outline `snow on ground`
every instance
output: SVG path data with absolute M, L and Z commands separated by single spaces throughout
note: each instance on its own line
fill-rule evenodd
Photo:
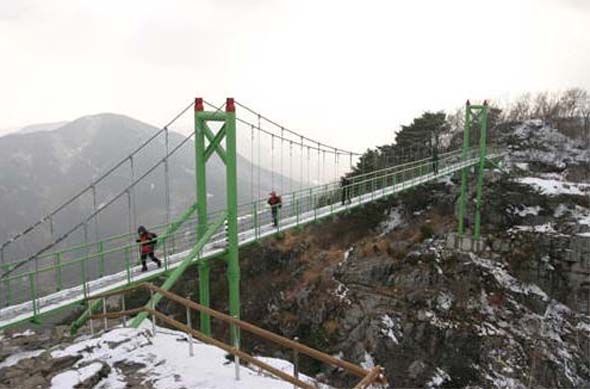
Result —
M 490 271 L 493 275 L 498 283 L 505 288 L 510 290 L 513 292 L 527 295 L 532 294 L 539 296 L 545 301 L 549 301 L 549 298 L 545 292 L 535 284 L 526 284 L 518 280 L 509 274 L 504 268 L 501 263 L 487 259 L 478 257 L 471 253 L 470 254 L 470 258 L 473 263 Z
M 557 208 L 554 213 L 554 217 L 560 218 L 565 215 L 569 215 L 573 219 L 579 224 L 583 225 L 590 226 L 590 210 L 584 207 L 577 205 L 573 205 L 568 206 L 564 204 L 560 204 Z
M 521 217 L 525 217 L 530 215 L 534 216 L 538 215 L 542 207 L 538 206 L 528 206 L 521 209 L 516 208 L 510 211 L 514 214 Z
M 587 332 L 590 336 L 590 324 L 582 322 L 580 322 L 576 325 L 576 329 L 580 331 L 583 331 Z
M 534 177 L 523 177 L 516 180 L 523 184 L 529 185 L 540 191 L 543 194 L 552 196 L 561 195 L 581 195 L 581 196 L 590 194 L 590 184 L 564 181 L 559 180 Z
M 77 342 L 62 349 L 53 351 L 51 355 L 55 358 L 67 355 L 79 355 L 83 357 L 72 368 L 52 378 L 52 389 L 70 389 L 98 371 L 102 366 L 99 361 L 108 365 L 111 369 L 109 375 L 98 384 L 98 388 L 126 388 L 125 373 L 122 368 L 125 364 L 132 366 L 133 374 L 141 379 L 144 384 L 150 383 L 156 388 L 166 389 L 197 388 L 254 388 L 258 389 L 273 388 L 292 388 L 292 384 L 272 377 L 255 367 L 251 368 L 240 366 L 240 381 L 235 381 L 235 364 L 226 360 L 226 354 L 223 350 L 194 340 L 194 356 L 189 356 L 188 341 L 185 333 L 157 327 L 156 336 L 152 338 L 149 323 L 139 329 L 125 328 L 115 328 L 96 337 L 85 336 L 78 338 Z M 260 360 L 286 372 L 293 373 L 292 363 L 275 358 L 259 357 Z M 312 383 L 312 378 L 300 374 L 300 379 Z
M 527 388 L 519 380 L 501 375 L 495 372 L 491 372 L 494 375 L 486 374 L 485 378 L 492 382 L 491 387 L 503 389 L 516 389 L 514 388 L 523 389 Z
M 353 252 L 354 248 L 355 247 L 351 247 L 349 248 L 348 248 L 344 254 L 343 262 L 344 261 L 346 261 L 349 257 L 352 252 Z
M 396 317 L 392 318 L 391 316 L 387 315 L 383 315 L 381 318 L 381 324 L 384 326 L 381 329 L 381 333 L 385 336 L 391 339 L 395 344 L 399 344 L 399 339 L 401 338 L 402 334 L 400 319 Z
M 376 366 L 373 358 L 369 353 L 365 351 L 364 356 L 363 362 L 360 363 L 361 367 L 365 369 L 366 370 L 371 370 Z
M 30 329 L 26 329 L 26 330 L 22 332 L 14 333 L 12 336 L 12 338 L 25 337 L 30 336 L 35 334 L 35 332 L 34 331 Z
M 38 349 L 40 350 L 25 351 L 13 354 L 9 356 L 3 361 L 0 364 L 0 369 L 7 367 L 12 366 L 16 364 L 21 360 L 28 358 L 36 357 L 45 351 L 44 349 Z
M 426 384 L 427 388 L 436 388 L 441 386 L 444 382 L 451 381 L 451 379 L 448 373 L 447 373 L 443 370 L 441 368 L 437 367 L 433 376 L 430 381 Z
M 349 305 L 351 304 L 351 300 L 347 297 L 349 290 L 349 288 L 344 284 L 334 278 L 334 279 L 338 286 L 337 287 L 334 291 L 334 295 L 338 298 L 340 302 L 343 302 Z
M 428 321 L 431 325 L 440 329 L 458 328 L 459 324 L 453 320 L 446 320 L 437 316 L 436 313 L 431 310 L 427 309 L 422 309 L 418 311 L 418 320 L 423 321 Z
M 102 369 L 103 365 L 99 362 L 95 362 L 76 370 L 68 370 L 53 377 L 51 381 L 51 388 L 73 388 L 77 385 L 85 381 L 91 377 L 96 374 Z
M 383 236 L 389 233 L 399 227 L 403 224 L 402 220 L 402 216 L 401 212 L 400 207 L 395 207 L 397 208 L 392 209 L 388 216 L 386 220 L 379 225 L 379 229 L 381 232 L 380 236 Z
M 566 217 L 565 222 L 568 224 L 575 224 L 577 227 L 576 231 L 580 231 L 576 235 L 583 236 L 590 236 L 590 231 L 584 231 L 590 228 L 590 210 L 584 207 L 574 204 L 567 205 L 562 203 L 557 206 L 553 213 L 553 217 L 558 219 Z M 535 225 L 518 225 L 513 227 L 508 230 L 509 233 L 524 232 L 532 232 L 557 235 L 565 235 L 555 228 L 561 225 L 557 223 L 563 223 L 563 221 L 561 220 L 556 223 L 549 222 L 547 223 Z M 532 214 L 534 210 L 530 210 L 533 208 L 540 210 L 540 207 L 527 207 L 524 209 L 519 210 L 513 209 L 512 213 L 523 217 L 529 214 Z
M 437 300 L 437 306 L 440 310 L 447 311 L 449 310 L 452 305 L 454 298 L 450 293 L 446 292 L 441 292 L 437 297 L 436 302 Z
M 511 156 L 514 163 L 526 163 L 532 161 L 540 162 L 565 169 L 569 163 L 582 162 L 590 160 L 590 151 L 577 141 L 568 137 L 550 125 L 537 120 L 529 120 L 516 128 L 514 132 L 515 140 L 511 141 Z
M 508 230 L 509 233 L 514 232 L 533 232 L 547 234 L 558 234 L 551 223 L 545 223 L 545 224 L 526 226 L 518 225 L 513 227 Z

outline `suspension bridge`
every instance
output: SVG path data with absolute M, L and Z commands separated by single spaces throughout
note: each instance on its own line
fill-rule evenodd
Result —
M 38 323 L 48 316 L 80 306 L 84 307 L 84 313 L 72 325 L 73 333 L 103 306 L 100 299 L 90 303 L 87 297 L 99 293 L 109 293 L 163 277 L 162 291 L 168 291 L 190 265 L 197 265 L 199 272 L 199 303 L 207 308 L 210 304 L 209 262 L 217 258 L 225 258 L 229 283 L 229 315 L 240 318 L 240 289 L 239 248 L 277 234 L 347 211 L 455 173 L 461 172 L 461 193 L 459 205 L 459 234 L 465 234 L 464 218 L 470 203 L 467 197 L 468 175 L 472 166 L 478 171 L 473 236 L 479 240 L 484 170 L 488 164 L 503 157 L 502 151 L 487 145 L 487 105 L 467 104 L 462 146 L 441 148 L 433 154 L 432 148 L 423 144 L 409 145 L 406 151 L 371 162 L 359 153 L 335 147 L 287 128 L 229 97 L 221 107 L 197 97 L 167 124 L 103 174 L 41 219 L 0 245 L 0 330 L 32 321 Z M 142 215 L 137 212 L 136 186 L 159 168 L 163 171 L 165 194 L 162 223 L 149 228 L 158 233 L 157 251 L 163 262 L 162 268 L 142 272 L 138 262 L 136 230 Z M 171 158 L 183 147 L 195 147 L 196 201 L 183 212 L 173 216 L 170 194 L 171 186 L 169 175 Z M 215 157 L 225 166 L 225 207 L 216 210 L 208 206 L 207 163 Z M 123 168 L 130 168 L 129 186 L 101 201 L 97 200 L 97 192 L 107 179 Z M 127 232 L 108 236 L 100 226 L 100 216 L 110 208 L 127 209 L 121 217 L 127 225 Z M 145 171 L 138 172 L 133 162 L 146 147 L 162 137 L 164 149 L 163 157 L 155 158 Z M 177 121 L 188 116 L 194 121 L 194 129 L 173 147 L 168 143 L 170 128 Z M 80 221 L 58 224 L 59 217 L 84 199 L 88 200 L 89 210 Z M 238 187 L 238 155 L 250 158 L 248 188 Z M 283 198 L 275 226 L 266 199 L 269 190 L 276 190 Z M 10 255 L 11 247 L 27 247 L 26 240 L 45 236 L 44 244 L 36 243 L 27 255 Z M 205 310 L 200 317 L 201 332 L 210 336 L 210 316 Z M 148 314 L 141 311 L 131 323 L 137 327 Z M 148 304 L 154 308 L 163 295 L 155 292 Z M 246 191 L 249 201 L 238 203 L 238 193 Z M 264 174 L 270 175 L 270 183 L 264 183 Z

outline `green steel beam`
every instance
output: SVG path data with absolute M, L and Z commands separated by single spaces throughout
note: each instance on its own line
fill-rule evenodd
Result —
M 463 236 L 465 228 L 464 223 L 466 203 L 467 180 L 468 176 L 468 171 L 469 167 L 466 166 L 462 169 L 461 174 L 461 186 L 458 221 L 458 232 L 459 236 Z M 467 154 L 469 146 L 469 132 L 471 125 L 471 114 L 470 105 L 467 101 L 465 113 L 464 133 L 462 150 L 461 159 L 464 162 L 467 158 Z
M 223 225 L 227 217 L 227 213 L 223 213 L 206 231 L 199 239 L 188 255 L 181 263 L 181 264 L 172 271 L 166 280 L 162 285 L 161 288 L 165 290 L 170 290 L 170 289 L 182 275 L 188 267 L 192 264 L 193 260 L 197 257 L 204 246 L 218 229 Z M 137 328 L 148 315 L 146 312 L 141 312 L 131 321 L 131 326 Z M 156 293 L 145 306 L 148 307 L 155 307 L 162 298 L 160 294 Z
M 223 149 L 220 144 L 225 136 L 226 132 L 226 125 L 223 125 L 213 139 L 210 139 L 207 135 L 207 131 L 205 134 L 210 141 L 210 143 L 205 151 L 205 160 L 208 160 L 213 153 L 217 151 L 221 159 L 226 163 L 225 153 Z
M 197 174 L 197 197 L 200 204 L 199 215 L 198 236 L 202 236 L 207 224 L 206 183 L 206 163 L 215 150 L 226 166 L 227 221 L 227 231 L 228 247 L 227 262 L 228 266 L 227 275 L 229 283 L 229 298 L 230 314 L 239 318 L 239 244 L 238 240 L 237 167 L 236 126 L 235 107 L 233 99 L 228 98 L 226 104 L 226 112 L 207 112 L 202 109 L 202 100 L 197 99 L 195 106 L 195 130 L 199 135 L 196 147 L 196 157 L 198 169 Z M 205 306 L 210 306 L 210 272 L 208 260 L 204 259 L 199 262 L 199 289 L 200 303 Z M 207 335 L 211 333 L 209 315 L 202 312 L 200 315 L 201 331 Z M 217 134 L 213 134 L 206 121 L 223 121 L 224 123 Z M 225 137 L 227 152 L 221 147 L 221 142 Z M 210 141 L 208 148 L 204 147 L 205 137 Z M 232 342 L 235 331 L 231 330 Z
M 198 208 L 198 204 L 196 202 L 188 208 L 179 218 L 172 222 L 164 233 L 157 238 L 157 244 L 159 245 L 168 239 L 175 234 L 180 227 L 191 217 Z
M 238 226 L 238 205 L 237 194 L 238 190 L 237 181 L 237 157 L 236 134 L 236 124 L 235 107 L 232 99 L 228 99 L 226 106 L 227 119 L 224 127 L 226 130 L 226 146 L 227 150 L 226 169 L 227 209 L 228 214 L 227 223 L 227 238 L 228 242 L 227 269 L 227 275 L 229 287 L 229 310 L 232 317 L 240 319 L 240 278 L 239 255 Z M 239 341 L 238 329 L 231 325 L 230 328 L 231 344 L 234 345 Z
M 205 121 L 215 121 L 224 122 L 228 119 L 227 118 L 226 112 L 220 111 L 213 111 L 215 112 L 200 110 L 199 113 L 200 118 L 204 120 Z
M 195 104 L 195 131 L 196 135 L 195 144 L 196 182 L 196 190 L 198 210 L 197 238 L 201 238 L 206 233 L 208 224 L 207 197 L 206 169 L 205 146 L 205 139 L 208 128 L 205 121 L 205 112 L 200 110 L 198 99 Z M 199 303 L 206 307 L 210 307 L 210 296 L 209 292 L 210 288 L 210 274 L 208 260 L 201 259 L 198 266 L 199 276 Z M 202 312 L 200 315 L 200 323 L 201 331 L 208 336 L 210 336 L 210 317 Z
M 226 163 L 226 154 L 222 147 L 221 147 L 220 143 L 224 136 L 222 136 L 216 141 L 216 136 L 211 130 L 207 124 L 207 120 L 203 119 L 202 110 L 197 113 L 199 115 L 201 122 L 200 122 L 202 126 L 199 130 L 204 132 L 204 134 L 209 141 L 210 145 L 216 142 L 215 149 L 223 162 Z M 220 130 L 220 132 L 225 132 L 225 124 Z M 205 158 L 205 163 L 208 158 L 209 157 Z M 207 151 L 205 149 L 205 154 Z
M 75 335 L 79 329 L 86 323 L 89 318 L 89 310 L 85 309 L 83 313 L 71 324 L 70 329 L 70 334 Z M 92 313 L 96 313 L 100 311 L 102 307 L 102 299 L 98 299 L 91 303 L 90 309 Z M 117 288 L 113 290 L 121 289 Z M 123 286 L 127 287 L 128 285 Z
M 482 198 L 483 184 L 485 168 L 487 145 L 487 114 L 488 108 L 484 105 L 480 112 L 480 129 L 479 152 L 478 177 L 477 182 L 476 203 L 475 216 L 474 237 L 475 241 L 480 239 L 480 231 Z

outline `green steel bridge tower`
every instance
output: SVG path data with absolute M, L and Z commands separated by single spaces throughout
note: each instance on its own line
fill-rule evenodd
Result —
M 482 201 L 483 182 L 486 162 L 487 142 L 487 124 L 488 106 L 486 101 L 481 105 L 471 105 L 468 99 L 466 103 L 465 115 L 464 134 L 461 159 L 464 161 L 468 158 L 468 154 L 470 139 L 470 131 L 478 126 L 479 128 L 479 162 L 477 165 L 477 182 L 476 193 L 475 216 L 473 234 L 474 240 L 480 240 L 481 209 Z M 465 212 L 466 212 L 468 176 L 469 167 L 465 166 L 461 172 L 461 186 L 458 221 L 458 232 L 459 236 L 463 237 L 465 233 Z
M 226 258 L 229 289 L 229 307 L 230 315 L 236 318 L 240 317 L 240 279 L 238 234 L 237 165 L 236 126 L 235 104 L 233 98 L 227 98 L 224 112 L 217 111 L 213 112 L 205 111 L 202 98 L 197 98 L 195 102 L 195 150 L 197 205 L 198 224 L 197 229 L 197 236 L 202 236 L 206 234 L 208 227 L 207 189 L 206 166 L 210 157 L 216 153 L 226 166 L 226 210 L 227 214 L 225 222 L 227 238 L 227 253 Z M 199 275 L 199 289 L 200 303 L 205 306 L 210 307 L 210 277 L 209 262 L 206 258 L 198 263 Z M 201 312 L 200 320 L 202 332 L 210 336 L 210 316 Z M 222 124 L 219 130 L 214 134 L 207 122 L 221 122 Z M 221 144 L 225 138 L 225 150 Z M 209 142 L 207 148 L 205 140 Z M 232 337 L 235 331 L 231 331 Z

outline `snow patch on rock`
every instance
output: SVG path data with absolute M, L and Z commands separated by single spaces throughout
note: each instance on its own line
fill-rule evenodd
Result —
M 522 178 L 518 178 L 517 182 L 531 186 L 541 192 L 542 194 L 551 196 L 564 195 L 575 195 L 582 196 L 590 194 L 590 184 L 564 181 L 553 179 L 547 179 L 535 177 L 526 177 Z
M 402 333 L 401 328 L 402 330 L 400 319 L 397 317 L 392 317 L 388 315 L 384 315 L 380 317 L 382 326 L 381 330 L 381 334 L 388 338 L 390 338 L 395 344 L 399 344 L 399 339 L 401 339 Z
M 521 282 L 509 274 L 501 263 L 487 259 L 481 258 L 470 253 L 470 258 L 473 263 L 490 271 L 495 278 L 497 282 L 505 288 L 510 290 L 513 292 L 527 295 L 532 294 L 539 296 L 545 301 L 549 300 L 548 296 L 541 288 L 534 284 L 526 284 Z
M 388 216 L 386 220 L 382 222 L 379 226 L 379 230 L 381 231 L 380 236 L 384 236 L 397 228 L 403 225 L 402 215 L 400 208 L 401 207 L 397 207 L 392 209 Z
M 46 350 L 40 348 L 39 350 L 25 351 L 13 354 L 9 356 L 3 361 L 0 364 L 0 369 L 12 366 L 16 364 L 23 359 L 35 357 L 41 354 Z
M 426 384 L 427 388 L 436 388 L 440 387 L 443 383 L 450 381 L 451 381 L 451 378 L 448 373 L 447 373 L 443 370 L 441 368 L 437 367 L 435 370 L 434 374 L 430 381 Z
M 365 351 L 363 361 L 360 363 L 361 367 L 365 369 L 366 370 L 370 370 L 374 368 L 375 367 L 375 363 L 373 358 L 369 353 Z

